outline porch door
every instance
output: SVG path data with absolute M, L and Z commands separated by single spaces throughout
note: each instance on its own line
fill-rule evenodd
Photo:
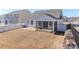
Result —
M 57 30 L 57 21 L 54 21 L 54 32 L 58 31 Z

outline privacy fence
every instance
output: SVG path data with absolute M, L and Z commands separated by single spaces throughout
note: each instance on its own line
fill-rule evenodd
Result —
M 79 31 L 78 31 L 73 27 L 75 27 L 79 26 L 79 24 L 71 24 L 71 28 L 73 35 L 73 37 L 75 41 L 77 43 L 78 49 L 79 47 Z
M 9 24 L 11 25 L 0 26 L 0 32 L 4 32 L 15 29 L 20 28 L 23 26 L 19 24 L 11 24 L 13 25 Z

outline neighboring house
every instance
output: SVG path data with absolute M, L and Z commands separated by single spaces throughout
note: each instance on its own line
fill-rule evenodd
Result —
M 72 22 L 73 18 L 74 17 L 66 17 L 66 22 Z
M 77 22 L 78 21 L 79 23 L 79 17 L 73 17 L 72 21 L 75 22 Z
M 24 24 L 26 19 L 27 20 L 28 20 L 32 18 L 31 15 L 31 13 L 27 10 L 16 10 L 18 11 L 13 11 L 4 15 L 3 17 L 0 17 L 0 21 L 2 21 L 0 23 L 3 23 L 7 25 L 8 24 Z
M 27 20 L 26 23 L 28 27 L 31 27 L 37 29 L 35 30 L 47 31 L 55 33 L 57 31 L 65 31 L 66 29 L 66 27 L 63 23 L 63 17 L 62 10 L 58 9 L 54 9 L 56 10 L 48 10 L 38 11 L 34 12 L 32 16 L 35 17 L 31 20 Z
M 66 17 L 65 20 L 67 22 L 79 21 L 79 17 Z
M 5 25 L 6 23 L 6 19 L 5 15 L 6 14 L 0 16 L 0 25 Z
M 31 13 L 27 10 L 16 10 L 18 11 L 13 11 L 11 12 L 0 16 L 0 32 L 3 32 L 15 29 L 20 28 L 22 28 L 25 23 L 25 21 L 32 18 L 31 15 Z

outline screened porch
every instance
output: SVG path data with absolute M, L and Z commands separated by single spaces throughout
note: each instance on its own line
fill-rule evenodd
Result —
M 42 31 L 53 32 L 54 32 L 55 29 L 56 32 L 57 28 L 57 22 L 53 21 L 36 21 L 36 30 Z M 55 27 L 56 28 L 54 28 L 54 27 Z

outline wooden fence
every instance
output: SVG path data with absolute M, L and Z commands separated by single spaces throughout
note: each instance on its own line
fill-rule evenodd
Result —
M 15 29 L 23 27 L 21 25 L 17 24 L 11 24 L 13 25 L 9 25 L 1 26 L 0 28 L 0 32 L 3 32 Z
M 77 43 L 78 49 L 79 47 L 79 32 L 73 27 L 75 27 L 79 26 L 79 25 L 77 25 L 71 24 L 71 28 L 73 35 L 73 37 L 75 41 Z

